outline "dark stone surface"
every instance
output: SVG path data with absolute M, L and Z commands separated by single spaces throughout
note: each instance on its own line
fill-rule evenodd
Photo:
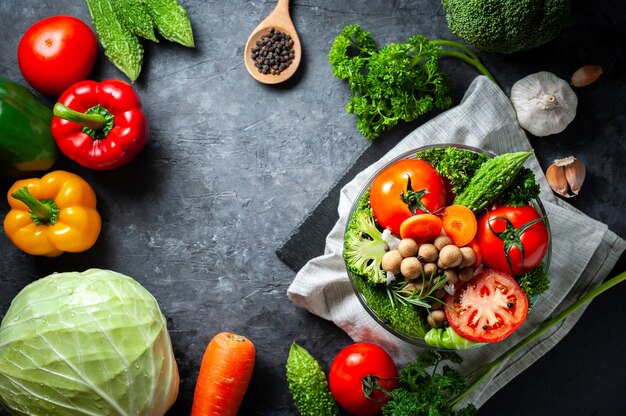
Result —
M 333 77 L 326 56 L 333 39 L 344 25 L 358 22 L 382 44 L 401 41 L 418 32 L 433 38 L 452 38 L 438 1 L 292 1 L 291 11 L 303 45 L 303 61 L 295 78 L 274 88 L 254 82 L 243 66 L 243 47 L 250 31 L 274 8 L 275 2 L 183 1 L 193 25 L 197 47 L 194 51 L 165 41 L 155 45 L 145 41 L 146 55 L 142 73 L 135 86 L 143 101 L 151 129 L 150 145 L 128 166 L 112 172 L 89 171 L 64 158 L 54 167 L 81 174 L 96 189 L 104 229 L 92 250 L 53 259 L 31 257 L 18 251 L 3 234 L 0 238 L 2 289 L 0 296 L 0 315 L 4 314 L 12 298 L 28 283 L 55 271 L 81 271 L 95 266 L 131 275 L 155 295 L 167 317 L 181 376 L 180 395 L 170 414 L 188 415 L 201 356 L 211 337 L 223 329 L 248 336 L 257 346 L 257 361 L 251 386 L 239 413 L 245 415 L 287 415 L 295 413 L 286 384 L 284 366 L 289 346 L 295 340 L 309 350 L 326 370 L 336 353 L 351 341 L 338 327 L 293 306 L 285 294 L 294 274 L 274 253 L 363 153 L 360 164 L 370 163 L 431 116 L 399 127 L 370 144 L 356 130 L 354 118 L 343 110 L 349 87 Z M 507 56 L 480 54 L 507 94 L 515 81 L 533 72 L 548 70 L 566 79 L 581 65 L 592 63 L 603 66 L 604 74 L 597 84 L 577 90 L 580 108 L 574 121 L 561 135 L 530 139 L 544 168 L 554 159 L 572 154 L 587 163 L 587 179 L 581 195 L 570 202 L 592 217 L 607 223 L 618 235 L 626 236 L 623 210 L 626 205 L 625 174 L 625 46 L 626 10 L 622 1 L 589 2 L 577 1 L 569 24 L 555 41 L 532 51 Z M 495 395 L 481 410 L 481 415 L 623 415 L 626 403 L 623 350 L 626 287 L 618 287 L 591 305 L 576 328 L 553 350 Z M 89 22 L 87 9 L 82 1 L 23 1 L 0 2 L 0 15 L 5 23 L 0 43 L 0 75 L 25 84 L 17 66 L 16 51 L 21 34 L 34 22 L 52 14 L 70 14 Z M 318 253 L 335 214 L 328 203 L 302 247 L 302 262 Z M 447 60 L 441 64 L 449 74 L 455 104 L 476 74 L 464 64 Z M 124 78 L 101 53 L 91 79 Z M 0 216 L 8 212 L 7 202 L 0 202 Z M 625 269 L 623 257 L 614 272 Z M 7 189 L 11 182 L 4 179 L 0 189 Z

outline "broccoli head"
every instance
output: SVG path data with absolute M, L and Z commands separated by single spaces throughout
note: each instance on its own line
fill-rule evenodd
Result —
M 571 0 L 442 0 L 449 28 L 454 34 L 480 50 L 507 54 L 523 50 L 528 50 L 541 45 L 555 38 L 566 23 L 570 13 L 570 6 Z
M 381 231 L 377 228 L 370 206 L 360 206 L 350 220 L 344 239 L 344 248 L 343 255 L 348 268 L 351 272 L 361 276 L 366 276 L 370 282 L 374 284 L 387 282 L 386 275 L 381 266 L 382 258 L 386 251 L 387 243 L 383 240 Z

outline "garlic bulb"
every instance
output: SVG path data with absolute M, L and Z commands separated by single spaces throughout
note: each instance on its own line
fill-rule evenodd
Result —
M 520 126 L 535 136 L 545 136 L 561 132 L 575 117 L 578 99 L 575 93 L 566 81 L 549 72 L 542 71 L 528 76 L 518 81 L 512 86 L 510 100 L 516 112 Z

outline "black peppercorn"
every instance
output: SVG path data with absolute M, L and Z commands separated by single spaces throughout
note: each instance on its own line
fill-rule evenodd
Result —
M 251 55 L 256 67 L 261 73 L 266 74 L 278 75 L 288 67 L 289 67 L 295 58 L 295 53 L 293 50 L 293 41 L 289 35 L 273 28 L 270 28 L 269 33 L 256 42 L 256 47 L 252 48 Z

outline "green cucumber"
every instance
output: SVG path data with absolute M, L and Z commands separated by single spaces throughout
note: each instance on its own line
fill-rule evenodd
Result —
M 146 6 L 160 35 L 166 39 L 180 44 L 184 46 L 194 48 L 194 43 L 193 33 L 188 16 L 184 8 L 179 4 L 177 0 L 142 0 Z
M 96 31 L 100 42 L 108 59 L 132 81 L 136 80 L 140 73 L 143 60 L 143 48 L 138 38 L 125 26 L 119 21 L 114 11 L 112 1 L 118 0 L 85 0 L 87 5 Z
M 334 416 L 340 414 L 338 407 L 329 389 L 326 376 L 316 360 L 305 349 L 294 342 L 291 346 L 286 366 L 289 389 L 292 395 L 295 406 L 301 416 Z
M 479 167 L 465 189 L 455 197 L 454 204 L 463 205 L 475 212 L 487 207 L 497 199 L 500 194 L 514 182 L 524 163 L 532 154 L 532 152 L 516 152 L 514 153 L 508 153 L 497 156 L 488 160 Z
M 120 22 L 134 34 L 143 38 L 156 42 L 158 42 L 154 30 L 154 24 L 146 5 L 140 0 L 117 0 L 112 3 L 116 15 Z

